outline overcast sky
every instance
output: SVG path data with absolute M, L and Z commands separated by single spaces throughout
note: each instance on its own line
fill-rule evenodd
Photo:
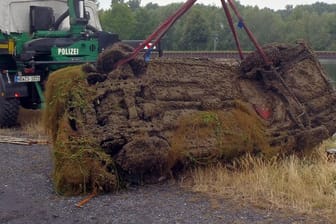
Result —
M 241 4 L 246 5 L 253 5 L 251 6 L 257 5 L 261 8 L 268 7 L 276 10 L 280 9 L 284 9 L 286 5 L 294 5 L 311 4 L 318 1 L 327 3 L 331 4 L 332 3 L 336 4 L 336 0 L 240 0 Z M 145 5 L 150 2 L 159 4 L 160 5 L 164 5 L 175 2 L 186 2 L 186 0 L 143 0 L 141 1 L 142 5 Z M 212 5 L 216 5 L 220 6 L 222 1 L 218 0 L 199 0 L 195 3 L 202 3 L 208 5 L 208 4 Z M 103 8 L 109 8 L 111 1 L 112 0 L 98 0 L 100 3 L 100 7 Z

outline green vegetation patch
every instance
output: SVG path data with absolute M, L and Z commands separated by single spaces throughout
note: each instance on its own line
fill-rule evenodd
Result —
M 177 163 L 196 165 L 207 165 L 214 162 L 223 161 L 229 161 L 247 153 L 269 157 L 275 155 L 279 150 L 271 147 L 269 144 L 269 137 L 262 122 L 255 113 L 242 103 L 238 102 L 235 108 L 225 111 L 208 111 L 210 112 L 201 111 L 184 117 L 180 119 L 178 128 L 174 133 L 172 137 L 172 149 L 170 152 L 170 162 L 173 166 Z
M 56 191 L 64 195 L 75 195 L 90 192 L 109 192 L 118 189 L 118 179 L 112 158 L 102 151 L 94 137 L 87 132 L 83 126 L 84 114 L 88 112 L 91 98 L 86 79 L 86 75 L 82 70 L 82 66 L 74 66 L 59 70 L 50 75 L 49 79 L 46 86 L 46 109 L 44 113 L 44 123 L 46 130 L 51 134 L 53 146 L 54 170 L 53 174 Z

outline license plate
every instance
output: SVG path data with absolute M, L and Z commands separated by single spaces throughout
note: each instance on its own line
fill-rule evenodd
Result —
M 41 80 L 40 76 L 15 76 L 15 82 L 19 83 L 26 82 L 39 82 Z

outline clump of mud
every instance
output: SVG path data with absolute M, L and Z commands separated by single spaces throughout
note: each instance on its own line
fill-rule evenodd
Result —
M 291 45 L 277 44 L 266 47 L 266 51 L 273 62 L 273 67 L 266 66 L 257 54 L 252 55 L 240 64 L 228 64 L 205 59 L 155 59 L 146 65 L 140 57 L 125 65 L 115 68 L 117 61 L 126 57 L 132 49 L 128 47 L 118 45 L 101 54 L 96 66 L 88 65 L 61 70 L 51 75 L 47 85 L 47 100 L 46 123 L 52 135 L 55 161 L 55 183 L 58 190 L 66 194 L 77 194 L 86 191 L 96 191 L 107 192 L 116 190 L 127 182 L 136 183 L 155 182 L 191 166 L 205 165 L 215 162 L 226 162 L 246 153 L 269 157 L 281 153 L 299 153 L 310 149 L 335 132 L 336 98 L 335 93 L 318 61 L 310 49 L 305 43 Z
M 127 58 L 129 56 L 130 56 L 134 49 L 130 46 L 121 42 L 115 44 L 107 49 L 102 53 L 100 55 L 97 61 L 97 65 L 96 65 L 98 73 L 104 74 L 108 73 L 115 69 L 116 65 L 117 67 L 117 62 Z M 129 61 L 129 64 L 132 69 L 132 73 L 136 75 L 138 75 L 144 73 L 146 69 L 146 64 L 142 57 L 137 57 Z

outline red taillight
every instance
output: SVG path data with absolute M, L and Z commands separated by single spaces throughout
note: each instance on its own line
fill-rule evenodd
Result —
M 15 91 L 14 95 L 16 98 L 20 97 L 20 94 L 16 92 Z
M 27 74 L 33 74 L 35 72 L 34 69 L 35 68 L 24 68 L 24 73 Z

